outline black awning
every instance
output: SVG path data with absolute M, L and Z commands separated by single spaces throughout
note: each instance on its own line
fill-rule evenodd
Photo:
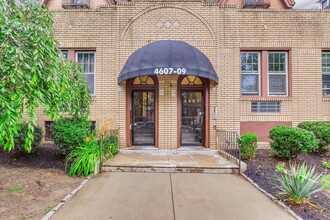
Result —
M 145 46 L 137 50 L 129 57 L 118 78 L 118 83 L 138 76 L 153 75 L 164 75 L 168 74 L 189 75 L 197 76 L 210 79 L 218 83 L 218 77 L 209 59 L 198 49 L 184 42 L 179 41 L 166 40 L 162 41 L 158 41 Z

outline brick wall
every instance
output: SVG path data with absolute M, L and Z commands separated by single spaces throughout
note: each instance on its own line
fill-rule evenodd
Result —
M 235 6 L 220 7 L 216 4 L 192 0 L 169 2 L 153 0 L 136 0 L 132 2 L 127 2 L 113 6 L 103 6 L 96 9 L 82 10 L 54 10 L 55 22 L 55 35 L 63 48 L 96 48 L 96 93 L 92 107 L 91 119 L 96 120 L 98 126 L 109 118 L 113 118 L 120 132 L 120 144 L 123 148 L 126 142 L 125 83 L 118 85 L 117 78 L 129 55 L 139 48 L 152 42 L 165 39 L 185 41 L 199 49 L 209 57 L 219 75 L 219 85 L 210 84 L 210 112 L 218 112 L 210 121 L 210 143 L 212 148 L 216 147 L 216 128 L 240 132 L 240 122 L 292 122 L 293 127 L 303 120 L 319 120 L 330 121 L 330 98 L 323 98 L 321 87 L 321 56 L 322 48 L 330 48 L 330 11 L 282 10 L 261 10 L 239 9 Z M 240 96 L 240 48 L 289 48 L 292 54 L 291 68 L 292 72 L 292 96 L 279 98 L 245 98 Z M 176 88 L 177 75 L 171 77 L 159 77 L 159 89 L 164 89 L 164 96 L 159 96 L 159 147 L 164 149 L 177 148 L 177 98 L 171 95 L 172 90 Z M 252 114 L 250 107 L 251 101 L 273 100 L 282 102 L 282 113 L 270 114 Z M 38 116 L 39 124 L 43 126 L 44 120 L 48 120 L 41 112 Z M 123 87 L 123 92 L 118 90 L 119 85 Z M 54 0 L 49 3 L 50 7 Z

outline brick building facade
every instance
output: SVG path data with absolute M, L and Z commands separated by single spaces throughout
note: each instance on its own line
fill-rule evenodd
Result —
M 76 60 L 87 67 L 85 69 L 93 95 L 90 120 L 95 121 L 97 128 L 111 117 L 119 130 L 121 147 L 129 147 L 133 145 L 153 145 L 161 149 L 175 149 L 182 146 L 197 145 L 216 148 L 216 131 L 220 129 L 245 133 L 255 133 L 259 135 L 260 146 L 266 146 L 269 129 L 276 125 L 284 125 L 295 126 L 304 120 L 330 121 L 330 71 L 330 10 L 292 10 L 293 0 L 228 0 L 218 1 L 186 0 L 140 0 L 116 2 L 105 0 L 80 1 L 87 4 L 78 8 L 69 6 L 63 9 L 63 4 L 66 0 L 49 0 L 42 3 L 48 5 L 55 17 L 55 35 L 68 59 Z M 143 78 L 117 81 L 129 57 L 135 52 L 149 44 L 164 41 L 185 42 L 192 48 L 196 48 L 209 59 L 218 77 L 218 82 L 204 77 L 186 79 L 189 71 L 184 74 L 159 74 L 156 66 L 149 79 Z M 37 122 L 42 126 L 50 119 L 40 113 Z M 249 2 L 262 4 L 249 6 Z M 148 79 L 150 83 L 140 82 Z M 161 68 L 174 68 L 170 66 Z

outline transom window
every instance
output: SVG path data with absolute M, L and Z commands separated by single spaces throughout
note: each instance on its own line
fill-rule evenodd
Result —
M 154 85 L 154 81 L 151 77 L 147 76 L 139 76 L 141 77 L 136 77 L 133 82 L 132 84 L 135 85 Z
M 268 91 L 269 95 L 287 95 L 287 64 L 287 53 L 285 52 L 269 52 L 268 55 L 268 83 L 269 81 Z
M 322 85 L 323 95 L 326 96 L 330 96 L 330 52 L 323 52 L 322 55 Z
M 86 79 L 88 85 L 92 95 L 96 94 L 95 93 L 95 52 L 77 52 L 76 55 L 77 61 L 82 67 L 83 68 Z
M 181 84 L 182 85 L 203 85 L 203 83 L 201 79 L 199 77 L 195 76 L 186 76 L 186 77 L 182 79 Z
M 259 95 L 259 91 L 260 71 L 260 53 L 258 52 L 242 52 L 241 55 L 241 91 L 242 95 Z

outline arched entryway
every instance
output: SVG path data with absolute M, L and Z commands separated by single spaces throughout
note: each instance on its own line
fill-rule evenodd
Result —
M 209 145 L 209 80 L 201 77 L 188 75 L 190 76 L 183 76 L 179 77 L 178 84 L 178 89 L 179 93 L 178 100 L 178 140 L 178 146 L 183 147 L 189 146 L 187 147 L 201 146 L 208 147 Z
M 180 41 L 165 40 L 155 42 L 145 46 L 134 52 L 127 60 L 118 78 L 119 83 L 126 81 L 126 146 L 128 147 L 141 145 L 146 146 L 155 146 L 164 149 L 172 149 L 182 146 L 200 146 L 209 147 L 209 81 L 211 80 L 218 84 L 218 77 L 208 57 L 196 48 L 184 42 Z M 178 87 L 172 87 L 177 81 Z M 190 107 L 195 109 L 189 112 Z M 177 147 L 175 137 L 177 134 Z M 158 111 L 162 112 L 158 117 Z

